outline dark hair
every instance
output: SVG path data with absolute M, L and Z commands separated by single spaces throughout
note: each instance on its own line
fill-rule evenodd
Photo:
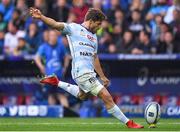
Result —
M 128 29 L 124 31 L 123 35 L 127 32 L 131 33 L 133 36 L 133 32 L 130 30 Z
M 151 37 L 151 33 L 146 30 L 142 30 L 142 31 L 145 35 L 146 36 L 149 38 Z
M 12 20 L 8 22 L 11 23 L 12 23 L 13 26 L 17 29 L 19 29 L 19 26 L 17 22 L 18 21 Z
M 106 16 L 100 9 L 90 8 L 87 12 L 85 16 L 85 21 L 91 20 L 94 21 L 102 21 L 106 19 L 107 19 Z
M 19 14 L 17 15 L 21 15 L 21 11 L 19 9 L 15 8 L 13 14 L 15 12 Z
M 131 12 L 136 12 L 140 14 L 141 14 L 141 11 L 139 9 L 135 9 Z

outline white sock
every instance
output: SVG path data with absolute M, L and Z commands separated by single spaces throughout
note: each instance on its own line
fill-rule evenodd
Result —
M 80 88 L 76 85 L 74 85 L 61 81 L 58 83 L 58 87 L 62 88 L 63 89 L 71 94 L 76 97 L 78 97 L 79 89 Z
M 111 114 L 116 118 L 126 124 L 129 120 L 122 112 L 120 109 L 116 104 L 115 106 L 114 106 L 110 109 L 108 111 L 109 114 Z

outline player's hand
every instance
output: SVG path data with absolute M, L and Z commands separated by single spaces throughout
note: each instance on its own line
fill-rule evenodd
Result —
M 104 87 L 107 88 L 109 85 L 110 81 L 104 76 L 105 77 L 101 77 L 101 79 L 103 82 Z
M 42 14 L 40 10 L 32 7 L 30 7 L 30 12 L 29 10 L 30 15 L 34 18 L 39 19 L 41 18 Z

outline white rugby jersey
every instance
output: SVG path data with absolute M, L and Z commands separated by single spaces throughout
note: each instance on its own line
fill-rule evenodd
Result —
M 73 23 L 69 23 L 71 24 L 64 23 L 64 28 L 62 32 L 66 34 L 68 40 L 72 58 L 72 67 L 71 72 L 73 80 L 74 79 L 84 74 L 94 72 L 94 56 L 97 52 L 98 45 L 97 40 L 97 36 L 81 25 L 79 24 Z

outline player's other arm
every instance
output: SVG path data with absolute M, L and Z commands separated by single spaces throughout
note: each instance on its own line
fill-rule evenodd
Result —
M 46 24 L 52 28 L 53 28 L 59 31 L 64 29 L 64 24 L 62 22 L 58 22 L 51 18 L 47 17 L 42 14 L 40 10 L 36 9 L 31 7 L 29 13 L 30 11 L 30 15 L 34 18 L 38 19 L 42 21 Z
M 100 63 L 99 58 L 96 54 L 95 56 L 94 65 L 96 71 L 100 77 L 103 82 L 103 84 L 106 88 L 109 84 L 109 81 L 106 76 L 105 76 Z

